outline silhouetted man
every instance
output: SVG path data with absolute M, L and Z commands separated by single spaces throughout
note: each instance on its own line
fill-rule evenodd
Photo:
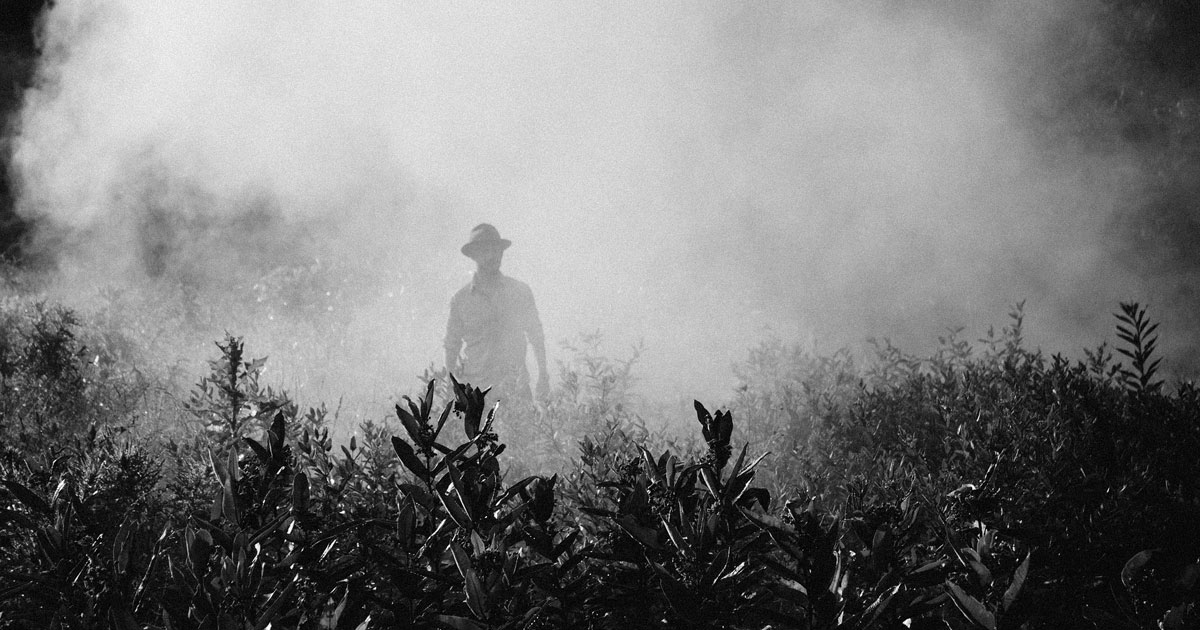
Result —
M 501 238 L 496 228 L 485 223 L 475 227 L 461 252 L 476 261 L 477 269 L 471 282 L 458 291 L 451 300 L 447 332 L 444 343 L 446 368 L 459 380 L 481 388 L 491 387 L 494 394 L 502 398 L 531 399 L 530 378 L 526 363 L 526 346 L 532 345 L 538 369 L 537 394 L 540 400 L 548 395 L 548 378 L 543 330 L 530 287 L 499 272 L 504 252 L 512 242 Z

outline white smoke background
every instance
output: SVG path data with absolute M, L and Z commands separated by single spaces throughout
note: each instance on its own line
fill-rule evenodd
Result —
M 1143 290 L 1104 255 L 1105 226 L 1136 188 L 1138 173 L 1118 149 L 1091 153 L 1038 122 L 1040 109 L 1054 108 L 1052 83 L 1082 60 L 1051 50 L 1053 28 L 1089 17 L 1076 3 L 848 2 L 509 2 L 505 3 L 59 0 L 44 20 L 44 60 L 19 121 L 14 163 L 21 188 L 20 211 L 43 226 L 42 246 L 57 259 L 56 293 L 83 305 L 112 288 L 209 311 L 210 321 L 246 337 L 250 355 L 269 355 L 268 372 L 286 387 L 330 400 L 344 394 L 376 399 L 417 391 L 420 370 L 441 361 L 441 341 L 450 295 L 469 279 L 473 264 L 457 251 L 476 222 L 491 222 L 512 242 L 504 270 L 532 286 L 546 327 L 551 362 L 565 359 L 557 341 L 600 329 L 613 356 L 643 340 L 639 374 L 654 395 L 719 401 L 734 384 L 730 365 L 768 334 L 828 351 L 875 336 L 915 349 L 956 325 L 973 339 L 1025 299 L 1032 344 L 1072 354 L 1107 337 L 1118 300 L 1145 298 Z M 311 295 L 273 296 L 283 306 L 258 319 L 237 316 L 257 281 L 307 270 L 335 279 Z M 274 318 L 316 322 L 305 332 L 270 326 Z M 194 348 L 193 360 L 215 352 L 211 343 Z

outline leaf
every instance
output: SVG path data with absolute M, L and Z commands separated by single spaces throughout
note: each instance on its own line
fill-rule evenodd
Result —
M 623 498 L 618 506 L 619 513 L 624 514 L 634 514 L 639 512 L 649 504 L 649 497 L 646 485 L 646 477 L 640 477 L 635 481 L 633 489 Z
M 195 530 L 189 524 L 184 531 L 185 546 L 188 564 L 196 574 L 202 574 L 212 550 L 213 546 L 213 541 L 207 530 Z
M 645 467 L 645 471 L 652 481 L 659 483 L 665 483 L 664 478 L 655 460 L 652 455 L 644 446 L 638 445 L 638 449 L 644 461 Z
M 732 416 L 730 411 L 718 411 L 714 419 L 716 426 L 715 437 L 719 444 L 726 446 L 729 444 L 731 438 L 733 426 Z
M 748 452 L 748 442 L 744 443 L 737 460 L 731 471 L 731 477 L 747 472 L 742 467 Z
M 909 575 L 916 575 L 944 567 L 947 562 L 944 558 L 931 561 L 912 571 L 911 571 Z
M 452 404 L 447 404 L 444 408 L 439 418 L 437 426 L 431 439 L 436 440 L 445 424 L 451 412 L 452 408 Z
M 398 486 L 405 493 L 423 507 L 430 512 L 434 511 L 437 504 L 437 500 L 433 496 L 429 494 L 425 488 L 409 483 L 402 483 Z
M 446 491 L 439 487 L 434 487 L 442 504 L 446 509 L 457 526 L 465 530 L 471 530 L 473 525 L 470 519 L 462 507 L 460 502 L 456 498 L 450 497 Z
M 722 502 L 728 504 L 732 503 L 740 497 L 753 479 L 754 475 L 753 470 L 745 473 L 732 475 L 724 487 L 723 493 Z
M 770 591 L 778 597 L 788 601 L 802 608 L 809 608 L 811 601 L 805 588 L 797 581 L 790 579 L 785 579 L 776 583 Z
M 946 586 L 956 605 L 963 614 L 977 625 L 988 630 L 995 630 L 996 624 L 994 615 L 981 603 L 973 597 L 966 593 L 959 587 L 951 581 L 947 581 Z
M 701 477 L 707 489 L 715 501 L 720 501 L 722 496 L 721 484 L 719 479 L 719 475 L 712 470 L 710 466 L 705 466 L 700 469 Z
M 418 478 L 428 482 L 431 477 L 429 471 L 410 445 L 398 436 L 392 436 L 391 440 L 393 447 L 403 464 Z
M 253 626 L 255 630 L 262 630 L 269 626 L 286 604 L 294 604 L 291 599 L 298 587 L 297 582 L 293 580 L 284 588 L 282 592 L 276 591 L 274 600 L 270 606 L 260 615 L 255 625 Z M 220 624 L 223 628 L 225 624 Z
M 784 579 L 795 583 L 797 588 L 807 595 L 807 591 L 800 582 L 805 579 L 800 571 L 796 570 L 769 556 L 762 556 L 761 561 L 779 576 Z
M 326 606 L 326 610 L 321 616 L 318 621 L 318 628 L 321 630 L 336 630 L 339 621 L 345 609 L 349 596 L 349 587 L 344 594 L 331 610 L 328 604 L 334 604 L 334 599 L 330 597 Z
M 12 480 L 4 480 L 4 485 L 20 502 L 35 512 L 44 515 L 49 515 L 52 511 L 50 505 L 35 493 L 19 483 Z
M 871 627 L 874 623 L 888 608 L 893 599 L 903 586 L 903 583 L 898 583 L 890 589 L 890 591 L 882 594 L 865 610 L 860 618 L 863 619 L 860 627 L 866 628 Z
M 286 435 L 284 414 L 281 412 L 277 412 L 274 417 L 270 431 L 270 445 L 271 453 L 275 455 L 281 455 L 283 450 L 284 443 Z
M 1132 589 L 1135 581 L 1139 578 L 1142 570 L 1160 550 L 1156 549 L 1148 549 L 1135 554 L 1124 566 L 1121 572 L 1121 580 L 1127 589 Z
M 565 537 L 554 547 L 552 560 L 555 559 L 571 548 L 573 544 L 580 534 L 580 530 L 576 530 Z
M 412 442 L 417 445 L 421 445 L 421 428 L 418 422 L 409 411 L 404 409 L 397 403 L 395 407 L 396 414 L 408 433 Z M 393 436 L 393 440 L 397 439 Z
M 702 434 L 706 441 L 711 441 L 712 437 L 712 433 L 710 428 L 712 420 L 712 416 L 708 411 L 698 400 L 694 400 L 694 406 L 698 420 L 702 426 Z
M 969 564 L 976 574 L 979 580 L 980 585 L 985 588 L 989 587 L 992 583 L 993 577 L 989 569 L 983 563 L 973 560 L 969 560 Z
M 555 565 L 553 562 L 539 562 L 541 563 L 532 564 L 522 567 L 513 573 L 512 582 L 516 584 L 527 581 L 536 576 L 549 575 Z
M 466 602 L 471 611 L 477 616 L 483 619 L 487 619 L 487 604 L 486 595 L 468 556 L 461 546 L 456 543 L 451 543 L 450 548 L 459 572 L 464 580 L 464 593 L 466 597 Z
M 686 555 L 691 556 L 694 552 L 692 547 L 685 537 L 676 526 L 665 518 L 662 521 L 670 539 L 677 548 Z
M 757 502 L 762 510 L 766 511 L 770 508 L 771 502 L 771 497 L 770 493 L 767 489 L 759 487 L 754 487 L 745 489 L 738 498 L 738 504 L 747 508 L 753 507 L 753 503 Z
M 707 586 L 712 586 L 725 574 L 729 562 L 730 550 L 728 547 L 724 547 L 711 559 L 701 579 L 701 583 Z
M 243 440 L 251 449 L 263 464 L 269 463 L 271 458 L 269 452 L 258 442 L 252 438 L 248 437 L 244 437 Z
M 214 497 L 213 503 L 209 511 L 209 520 L 215 522 L 222 516 L 222 507 L 224 500 L 224 495 L 223 488 L 219 488 Z
M 310 484 L 307 475 L 303 472 L 298 472 L 293 476 L 292 495 L 293 509 L 298 512 L 302 512 L 307 510 L 310 490 Z
M 477 515 L 474 510 L 475 498 L 473 488 L 467 486 L 462 477 L 457 465 L 450 461 L 447 465 L 447 471 L 458 498 L 470 521 L 475 522 Z
M 779 518 L 766 514 L 740 507 L 739 509 L 745 517 L 758 527 L 769 532 L 781 534 L 786 536 L 791 534 L 791 526 L 786 522 Z
M 483 554 L 486 550 L 486 544 L 480 535 L 476 531 L 472 531 L 469 536 L 472 549 L 477 557 Z
M 764 458 L 771 454 L 770 452 L 764 452 L 757 457 L 750 463 L 737 472 L 744 473 L 755 469 Z M 748 442 L 744 447 L 744 449 L 748 447 Z
M 657 530 L 641 526 L 631 515 L 624 515 L 616 519 L 616 523 L 636 540 L 643 545 L 654 550 L 662 550 L 661 546 L 658 541 L 658 534 Z
M 485 630 L 485 626 L 475 621 L 460 616 L 448 615 L 437 615 L 436 620 L 438 624 L 453 630 Z
M 1200 577 L 1200 563 L 1193 563 L 1186 566 L 1175 581 L 1175 586 L 1182 592 L 1188 592 L 1194 587 Z
M 455 408 L 463 414 L 464 432 L 468 440 L 474 441 L 480 433 L 480 426 L 485 404 L 486 394 L 492 389 L 482 390 L 472 387 L 467 383 L 459 383 L 452 374 L 450 376 L 456 399 L 454 404 Z
M 234 489 L 232 478 L 227 478 L 222 487 L 222 515 L 231 522 L 236 524 L 240 522 L 239 511 L 237 503 L 236 493 Z
M 134 530 L 131 526 L 130 522 L 127 520 L 122 523 L 115 537 L 113 548 L 113 559 L 118 575 L 123 575 L 127 569 L 130 557 L 130 550 L 129 543 Z
M 1014 573 L 1011 583 L 1004 593 L 1002 602 L 1003 610 L 1007 611 L 1011 606 L 1019 594 L 1028 574 L 1031 552 L 1029 552 L 1024 560 L 1018 567 Z
M 236 482 L 241 480 L 241 476 L 238 459 L 238 454 L 236 449 L 229 449 L 227 458 L 226 469 L 229 479 Z
M 416 513 L 412 501 L 405 501 L 403 506 L 399 511 L 397 518 L 397 536 L 405 549 L 411 547 L 415 541 L 413 535 L 416 525 Z
M 434 395 L 436 380 L 431 379 L 427 385 L 425 395 L 420 402 L 420 417 L 424 420 L 428 420 L 432 406 Z
M 498 506 L 502 505 L 514 496 L 522 492 L 530 484 L 540 479 L 538 476 L 529 476 L 510 486 L 496 498 L 495 503 Z
M 452 451 L 448 452 L 434 467 L 432 474 L 436 477 L 443 468 L 451 462 L 456 461 L 462 457 L 466 451 L 476 443 L 473 441 L 469 441 L 464 443 Z

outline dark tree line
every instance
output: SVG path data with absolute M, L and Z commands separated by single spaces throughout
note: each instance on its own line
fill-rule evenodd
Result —
M 1183 0 L 1111 0 L 1112 36 L 1120 63 L 1109 66 L 1108 75 L 1100 74 L 1101 87 L 1119 116 L 1121 140 L 1137 149 L 1148 181 L 1139 206 L 1130 209 L 1118 226 L 1126 258 L 1138 272 L 1153 274 L 1200 271 L 1200 255 L 1193 245 L 1200 241 L 1200 4 Z
M 35 38 L 35 22 L 45 7 L 52 5 L 52 0 L 3 0 L 0 4 L 0 114 L 4 122 L 4 140 L 0 145 L 0 235 L 0 258 L 19 258 L 19 244 L 30 226 L 15 213 L 13 183 L 9 169 L 11 154 L 11 128 L 14 115 L 19 111 L 24 90 L 30 85 L 34 75 L 38 53 L 37 42 Z

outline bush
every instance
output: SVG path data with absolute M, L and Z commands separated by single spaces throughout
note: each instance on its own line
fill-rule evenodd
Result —
M 135 371 L 115 362 L 107 355 L 93 351 L 86 341 L 87 330 L 81 337 L 80 325 L 73 312 L 67 309 L 21 298 L 6 298 L 0 304 L 0 443 L 0 453 L 19 454 L 62 448 L 64 442 L 86 434 L 91 426 L 119 425 L 132 426 L 131 414 L 148 385 Z
M 11 446 L 2 468 L 4 490 L 0 494 L 0 627 L 593 628 L 966 628 L 1096 626 L 1182 628 L 1195 621 L 1200 550 L 1192 525 L 1198 516 L 1198 391 L 1188 383 L 1169 387 L 1156 377 L 1154 326 L 1139 305 L 1127 304 L 1118 315 L 1125 365 L 1103 346 L 1076 363 L 1023 348 L 1019 307 L 1010 326 L 974 347 L 949 334 L 935 355 L 917 359 L 883 342 L 874 361 L 858 366 L 846 352 L 817 358 L 772 340 L 752 351 L 730 409 L 713 411 L 696 402 L 697 438 L 681 447 L 652 433 L 627 407 L 631 362 L 611 362 L 588 350 L 546 408 L 488 405 L 485 393 L 450 377 L 399 403 L 390 422 L 365 422 L 345 444 L 333 443 L 323 406 L 305 411 L 260 383 L 262 360 L 246 360 L 242 340 L 228 336 L 186 406 L 196 430 L 156 441 L 132 436 L 120 414 L 99 417 L 88 405 L 106 400 L 87 378 L 68 312 L 36 307 L 10 347 L 38 349 L 9 354 L 9 373 L 41 387 L 26 405 L 58 433 Z M 546 443 L 522 437 L 524 452 L 563 453 L 560 441 L 579 432 L 577 458 L 551 472 L 520 471 L 501 439 L 504 430 L 543 429 L 540 421 L 562 429 Z

